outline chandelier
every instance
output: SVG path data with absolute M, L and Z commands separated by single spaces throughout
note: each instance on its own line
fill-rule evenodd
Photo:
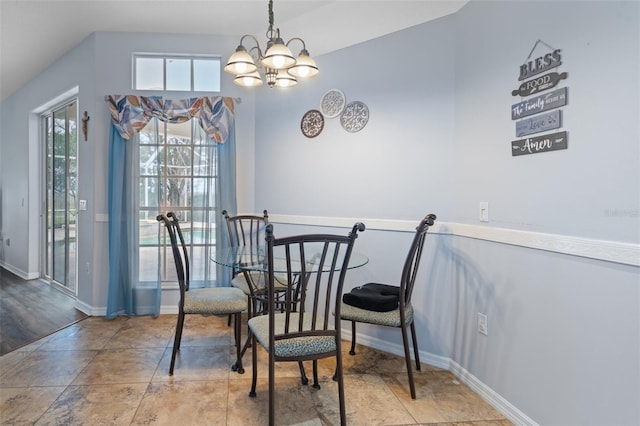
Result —
M 260 68 L 263 73 L 269 87 L 288 87 L 296 85 L 298 78 L 307 78 L 315 76 L 319 71 L 315 61 L 309 55 L 304 42 L 301 38 L 292 38 L 285 44 L 281 37 L 279 28 L 274 28 L 273 0 L 269 0 L 269 24 L 266 34 L 268 40 L 264 54 L 256 37 L 248 34 L 242 36 L 239 45 L 228 61 L 224 69 L 228 73 L 235 75 L 234 84 L 245 87 L 253 87 L 263 85 L 263 80 L 258 68 Z M 303 46 L 297 58 L 294 58 L 288 46 L 294 41 L 299 41 Z M 248 51 L 243 44 L 246 38 L 252 39 L 257 44 Z M 250 51 L 256 55 L 255 60 Z

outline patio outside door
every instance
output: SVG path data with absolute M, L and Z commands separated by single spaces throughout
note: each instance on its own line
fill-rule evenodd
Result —
M 58 108 L 43 116 L 44 135 L 46 140 L 44 161 L 46 197 L 46 212 L 44 219 L 44 275 L 46 279 L 75 295 L 77 286 L 76 281 L 77 276 L 76 255 L 76 223 L 77 157 L 77 100 L 71 102 Z

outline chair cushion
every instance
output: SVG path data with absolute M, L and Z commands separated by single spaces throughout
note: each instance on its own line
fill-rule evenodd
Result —
M 222 315 L 242 312 L 247 309 L 247 301 L 246 296 L 240 289 L 229 287 L 216 287 L 214 288 L 205 288 L 191 289 L 185 293 L 184 308 L 184 312 L 190 314 L 199 314 Z
M 354 288 L 348 293 L 343 294 L 343 302 L 349 305 L 357 307 L 362 309 L 380 312 L 392 311 L 398 308 L 400 287 L 375 283 L 368 283 Z
M 250 293 L 249 285 L 247 282 L 246 277 L 244 273 L 240 273 L 234 277 L 231 282 L 232 287 L 240 289 L 248 296 L 252 293 Z M 265 277 L 263 272 L 251 271 L 249 273 L 254 284 L 257 289 L 261 290 L 265 288 L 264 281 Z M 284 289 L 287 287 L 286 282 L 286 277 L 275 274 L 275 288 L 280 290 L 280 288 Z
M 397 327 L 401 327 L 400 314 L 400 309 L 396 308 L 395 310 L 384 312 L 379 312 L 363 309 L 349 305 L 343 302 L 341 306 L 341 319 L 346 320 L 366 323 L 385 326 Z M 411 304 L 405 305 L 405 326 L 409 324 L 413 321 L 413 309 Z
M 240 273 L 232 279 L 231 284 L 234 287 L 242 290 L 246 296 L 250 295 L 250 290 L 244 273 Z M 251 277 L 258 288 L 264 288 L 264 274 L 260 272 L 250 272 Z
M 282 357 L 286 358 L 308 356 L 334 352 L 337 349 L 335 336 L 307 336 L 303 337 L 294 337 L 280 340 L 276 340 L 274 349 L 276 357 Z M 269 315 L 260 315 L 250 319 L 248 323 L 259 344 L 269 351 Z M 275 335 L 284 333 L 285 314 L 275 314 L 274 319 Z M 290 324 L 295 324 L 297 329 L 299 318 L 298 313 L 291 313 Z M 308 330 L 312 329 L 306 316 L 303 325 L 303 329 Z M 290 330 L 295 328 L 290 326 Z

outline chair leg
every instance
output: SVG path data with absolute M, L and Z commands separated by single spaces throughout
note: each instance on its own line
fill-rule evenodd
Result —
M 257 353 L 256 340 L 254 335 L 249 331 L 253 349 L 252 354 L 252 382 L 251 389 L 249 393 L 249 397 L 256 397 L 257 372 Z
M 339 349 L 336 356 L 336 372 L 335 374 L 338 385 L 339 400 L 340 418 L 340 422 L 341 426 L 345 426 L 347 423 L 346 418 L 345 397 L 344 384 L 343 373 L 342 356 L 340 348 Z
M 299 368 L 300 372 L 301 382 L 302 385 L 307 385 L 309 381 L 306 375 L 305 369 L 302 361 L 298 361 Z
M 269 355 L 269 379 L 268 377 L 269 385 L 269 426 L 275 426 L 275 355 L 272 348 L 270 348 Z
M 356 335 L 356 321 L 352 321 L 352 335 L 351 348 L 349 354 L 351 355 L 355 355 Z
M 180 345 L 183 326 L 184 324 L 184 313 L 180 311 L 177 318 L 177 322 L 175 334 L 171 360 L 170 364 L 169 375 L 171 376 L 173 375 L 176 356 L 178 350 Z
M 413 341 L 414 355 L 416 366 L 417 371 L 421 371 L 421 365 L 419 357 L 419 352 L 418 348 L 417 337 L 414 323 L 412 321 L 411 326 L 412 339 Z
M 320 389 L 322 387 L 319 385 L 318 374 L 318 370 L 317 365 L 318 367 L 318 362 L 317 360 L 313 360 L 312 365 L 313 363 L 313 376 L 314 384 L 311 386 L 316 389 Z
M 412 399 L 416 399 L 416 395 L 413 374 L 413 369 L 410 356 L 410 352 L 409 348 L 407 331 L 406 326 L 402 326 L 404 327 L 400 327 L 402 332 L 403 343 L 405 356 L 406 366 L 408 375 L 411 397 Z
M 237 358 L 235 363 L 236 371 L 240 374 L 244 374 L 244 369 L 242 363 L 242 353 L 241 349 L 242 341 L 241 343 L 242 314 L 239 312 L 234 314 L 234 332 L 235 338 L 236 354 Z

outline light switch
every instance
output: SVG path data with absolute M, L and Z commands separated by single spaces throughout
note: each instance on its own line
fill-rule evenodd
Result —
M 87 209 L 87 200 L 79 200 L 79 210 L 82 211 L 86 211 Z
M 479 220 L 482 222 L 489 222 L 489 206 L 488 202 L 480 202 L 479 213 Z

